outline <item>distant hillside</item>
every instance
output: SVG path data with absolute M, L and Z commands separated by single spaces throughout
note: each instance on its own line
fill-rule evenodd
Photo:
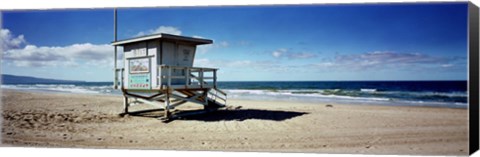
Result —
M 37 84 L 46 83 L 73 83 L 86 82 L 84 81 L 64 80 L 40 78 L 25 76 L 18 76 L 14 75 L 2 74 L 1 76 L 2 84 L 28 84 L 39 83 Z

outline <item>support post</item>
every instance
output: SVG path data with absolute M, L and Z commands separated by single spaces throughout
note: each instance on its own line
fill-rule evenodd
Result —
M 203 90 L 204 104 L 204 109 L 208 111 L 210 107 L 208 104 L 208 98 L 209 100 L 208 95 L 208 90 Z
M 190 71 L 189 67 L 185 67 L 185 88 L 188 88 L 190 80 Z
M 170 118 L 170 114 L 169 110 L 170 106 L 170 98 L 171 92 L 170 90 L 172 89 L 168 88 L 167 87 L 167 91 L 165 99 L 165 111 L 164 120 L 168 120 Z
M 199 78 L 200 83 L 200 87 L 203 88 L 204 82 L 204 70 L 202 69 L 200 69 Z
M 113 61 L 114 65 L 114 70 L 113 68 L 114 74 L 114 81 L 113 85 L 114 89 L 118 89 L 118 84 L 117 77 L 118 79 L 117 72 L 117 47 L 115 44 L 114 49 L 114 63 Z M 114 42 L 118 41 L 117 40 L 117 11 L 115 7 L 114 12 Z
M 128 114 L 128 106 L 129 108 L 128 98 L 125 94 L 124 97 L 124 114 Z
M 213 80 L 214 88 L 217 88 L 217 69 L 214 69 L 213 72 Z
M 162 72 L 163 67 L 164 66 L 160 65 L 157 70 L 158 70 L 157 74 L 158 74 L 157 78 L 158 80 L 157 82 L 161 90 L 162 88 L 163 90 L 163 70 Z
M 124 68 L 122 68 L 121 71 L 120 76 L 121 74 L 121 89 L 124 89 Z
M 167 90 L 170 90 L 171 86 L 172 71 L 172 68 L 167 66 Z

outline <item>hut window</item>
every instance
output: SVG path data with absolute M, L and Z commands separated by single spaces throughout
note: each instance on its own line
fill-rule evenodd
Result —
M 138 59 L 130 59 L 129 64 L 130 69 L 130 73 L 148 73 L 149 71 L 149 58 L 142 58 Z

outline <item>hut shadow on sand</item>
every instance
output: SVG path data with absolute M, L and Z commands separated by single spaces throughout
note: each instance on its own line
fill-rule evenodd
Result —
M 184 121 L 203 121 L 207 122 L 222 121 L 233 121 L 256 120 L 282 121 L 304 115 L 309 113 L 305 112 L 287 111 L 277 110 L 272 110 L 250 109 L 232 109 L 234 110 L 226 109 L 220 109 L 220 110 L 199 114 L 195 114 L 204 110 L 196 110 L 182 111 L 175 114 L 182 115 L 186 116 L 180 116 L 171 120 L 179 121 L 177 120 Z M 147 110 L 136 112 L 129 113 L 130 116 L 134 116 L 155 118 L 159 118 L 163 116 L 163 110 Z

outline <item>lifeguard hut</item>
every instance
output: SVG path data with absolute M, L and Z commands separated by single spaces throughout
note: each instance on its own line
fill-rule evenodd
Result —
M 151 35 L 116 41 L 112 42 L 111 45 L 123 47 L 123 68 L 116 68 L 115 62 L 115 74 L 114 87 L 117 88 L 119 84 L 124 96 L 124 114 L 129 114 L 129 106 L 135 104 L 141 103 L 156 106 L 165 111 L 163 118 L 167 120 L 172 117 L 170 110 L 178 106 L 190 102 L 204 106 L 205 111 L 222 107 L 226 105 L 227 96 L 225 92 L 217 88 L 217 69 L 213 68 L 193 67 L 196 50 L 198 45 L 213 44 L 213 40 L 181 36 L 161 33 Z

